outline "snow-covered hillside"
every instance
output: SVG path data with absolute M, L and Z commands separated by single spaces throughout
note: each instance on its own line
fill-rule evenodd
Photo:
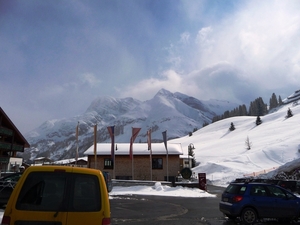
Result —
M 196 161 L 201 164 L 193 169 L 196 174 L 201 173 L 206 173 L 207 179 L 214 184 L 226 186 L 228 182 L 238 177 L 251 176 L 275 170 L 289 162 L 293 161 L 298 164 L 300 154 L 297 147 L 300 143 L 300 115 L 300 105 L 295 102 L 283 106 L 273 113 L 261 117 L 262 125 L 256 126 L 256 117 L 242 116 L 244 117 L 234 117 L 222 120 L 209 125 L 197 131 L 191 136 L 187 136 L 169 141 L 173 143 L 181 143 L 186 155 L 188 151 L 188 146 L 191 142 L 195 148 L 194 152 Z M 286 118 L 288 108 L 291 109 L 294 115 L 290 118 Z M 247 136 L 252 146 L 250 150 L 247 150 L 246 142 Z M 228 131 L 231 123 L 235 125 L 235 131 Z

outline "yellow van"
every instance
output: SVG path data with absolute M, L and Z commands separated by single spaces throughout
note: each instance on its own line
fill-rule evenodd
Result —
M 105 181 L 102 173 L 98 170 L 86 168 L 63 166 L 32 166 L 25 170 L 12 193 L 9 200 L 2 218 L 2 225 L 50 225 L 77 225 L 81 224 L 96 225 L 111 225 L 110 214 L 110 203 Z

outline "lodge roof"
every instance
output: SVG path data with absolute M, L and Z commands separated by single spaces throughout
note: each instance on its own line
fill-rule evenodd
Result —
M 10 119 L 6 114 L 2 108 L 0 106 L 0 117 L 2 117 L 1 124 L 0 122 L 0 127 L 8 128 L 9 129 L 14 131 L 15 132 L 14 139 L 15 142 L 24 146 L 24 148 L 29 148 L 30 146 L 30 145 L 21 133 Z
M 134 143 L 132 147 L 133 149 L 133 155 L 148 155 L 151 153 L 148 149 L 148 144 L 146 143 Z M 180 143 L 167 143 L 168 153 L 168 155 L 182 155 L 183 153 L 182 148 Z M 129 155 L 129 151 L 130 143 L 119 143 L 115 144 L 115 155 Z M 97 143 L 97 155 L 111 155 L 111 143 Z M 164 143 L 152 143 L 151 145 L 152 151 L 152 155 L 167 155 Z M 87 149 L 84 153 L 84 155 L 94 155 L 94 145 L 93 145 Z

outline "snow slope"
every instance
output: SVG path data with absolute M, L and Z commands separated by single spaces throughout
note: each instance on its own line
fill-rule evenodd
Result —
M 238 177 L 250 176 L 254 176 L 274 170 L 287 163 L 299 158 L 298 146 L 300 143 L 300 128 L 298 125 L 300 122 L 300 107 L 296 101 L 278 108 L 275 112 L 261 117 L 262 123 L 260 126 L 255 125 L 256 117 L 248 116 L 228 118 L 214 123 L 200 129 L 191 136 L 187 136 L 170 141 L 170 143 L 181 143 L 186 155 L 188 151 L 188 146 L 191 142 L 195 148 L 194 152 L 196 161 L 201 164 L 192 170 L 196 175 L 199 173 L 205 173 L 208 180 L 213 184 L 223 186 L 227 186 L 228 182 Z M 289 107 L 295 116 L 289 118 L 285 118 Z M 252 146 L 250 150 L 246 149 L 246 141 L 247 137 Z M 229 131 L 231 121 L 235 126 L 235 131 Z

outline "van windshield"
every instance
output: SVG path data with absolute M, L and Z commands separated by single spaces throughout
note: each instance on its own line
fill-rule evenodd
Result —
M 100 189 L 97 177 L 93 175 L 62 172 L 32 172 L 27 178 L 18 197 L 16 208 L 20 210 L 37 211 L 67 211 L 71 212 L 82 211 L 99 211 L 101 208 Z

